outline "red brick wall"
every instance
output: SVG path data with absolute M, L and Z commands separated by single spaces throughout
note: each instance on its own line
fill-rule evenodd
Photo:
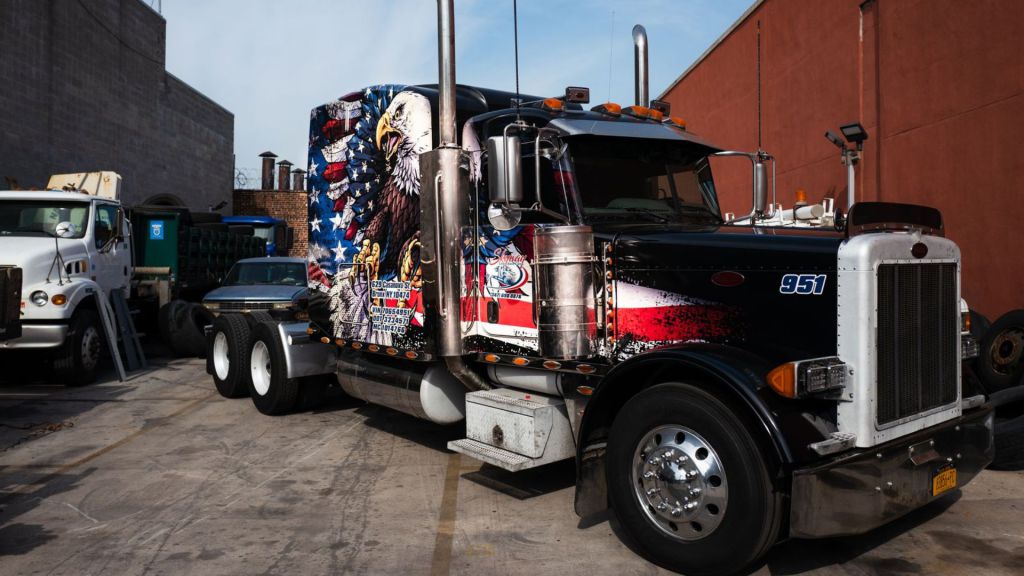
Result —
M 666 95 L 674 114 L 684 118 L 692 131 L 725 148 L 752 150 L 757 148 L 757 21 L 761 24 L 762 147 L 777 158 L 778 197 L 784 205 L 792 205 L 796 188 L 804 188 L 812 202 L 827 196 L 846 199 L 846 174 L 837 149 L 822 136 L 826 129 L 836 130 L 840 123 L 859 120 L 870 133 L 857 174 L 857 199 L 927 204 L 943 210 L 947 235 L 961 246 L 963 295 L 971 306 L 993 318 L 1010 309 L 1024 307 L 1024 270 L 1015 247 L 1024 243 L 1024 190 L 1019 179 L 1024 170 L 1024 154 L 1019 154 L 1019 141 L 1024 130 L 1024 52 L 1019 45 L 1019 30 L 1024 24 L 1024 2 L 936 0 L 875 1 L 765 0 Z M 718 159 L 712 164 L 724 209 L 744 214 L 751 209 L 749 164 L 737 159 Z
M 233 197 L 233 215 L 268 216 L 283 219 L 294 229 L 294 242 L 288 256 L 305 258 L 307 254 L 308 233 L 307 196 L 303 191 L 257 190 L 234 190 Z

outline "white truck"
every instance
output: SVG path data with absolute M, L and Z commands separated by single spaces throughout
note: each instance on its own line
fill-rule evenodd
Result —
M 113 172 L 86 173 L 57 175 L 51 178 L 46 191 L 0 191 L 0 353 L 9 354 L 25 350 L 41 350 L 49 352 L 57 378 L 70 385 L 87 383 L 93 380 L 105 339 L 99 298 L 108 298 L 113 291 L 122 291 L 128 296 L 132 274 L 132 258 L 130 232 L 119 198 L 121 177 Z

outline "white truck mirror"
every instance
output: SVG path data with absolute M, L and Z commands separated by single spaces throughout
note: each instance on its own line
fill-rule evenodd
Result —
M 76 233 L 76 228 L 73 223 L 67 221 L 59 222 L 55 228 L 55 235 L 60 238 L 66 238 L 73 237 Z

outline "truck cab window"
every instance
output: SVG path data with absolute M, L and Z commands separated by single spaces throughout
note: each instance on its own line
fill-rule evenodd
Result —
M 69 238 L 80 238 L 84 236 L 90 208 L 88 202 L 69 202 L 37 200 L 5 200 L 0 203 L 0 236 L 23 236 L 54 235 L 59 222 L 69 222 L 75 226 L 75 233 Z
M 585 137 L 570 141 L 570 152 L 585 217 L 591 219 L 635 218 L 639 214 L 649 214 L 651 219 L 663 221 L 720 220 L 720 214 L 710 169 L 704 153 L 699 147 L 683 142 L 646 141 L 605 139 L 597 141 Z
M 523 200 L 522 207 L 531 207 L 538 198 L 546 209 L 567 216 L 573 214 L 575 194 L 572 177 L 567 163 L 561 159 L 553 159 L 554 153 L 549 143 L 542 143 L 540 165 L 540 189 L 538 195 L 535 165 L 534 143 L 530 140 L 522 143 L 523 156 L 522 163 Z M 553 223 L 563 221 L 550 215 L 535 211 L 523 210 L 522 224 Z M 482 176 L 486 192 L 488 170 L 485 157 L 482 169 Z M 487 198 L 485 191 L 481 198 Z
M 116 229 L 117 208 L 110 205 L 97 205 L 96 210 L 94 238 L 96 248 L 102 248 L 112 239 Z

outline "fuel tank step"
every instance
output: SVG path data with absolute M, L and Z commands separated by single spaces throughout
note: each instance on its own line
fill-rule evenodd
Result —
M 447 444 L 448 449 L 512 472 L 533 468 L 544 463 L 539 459 L 535 459 L 467 438 L 459 440 L 451 441 Z

